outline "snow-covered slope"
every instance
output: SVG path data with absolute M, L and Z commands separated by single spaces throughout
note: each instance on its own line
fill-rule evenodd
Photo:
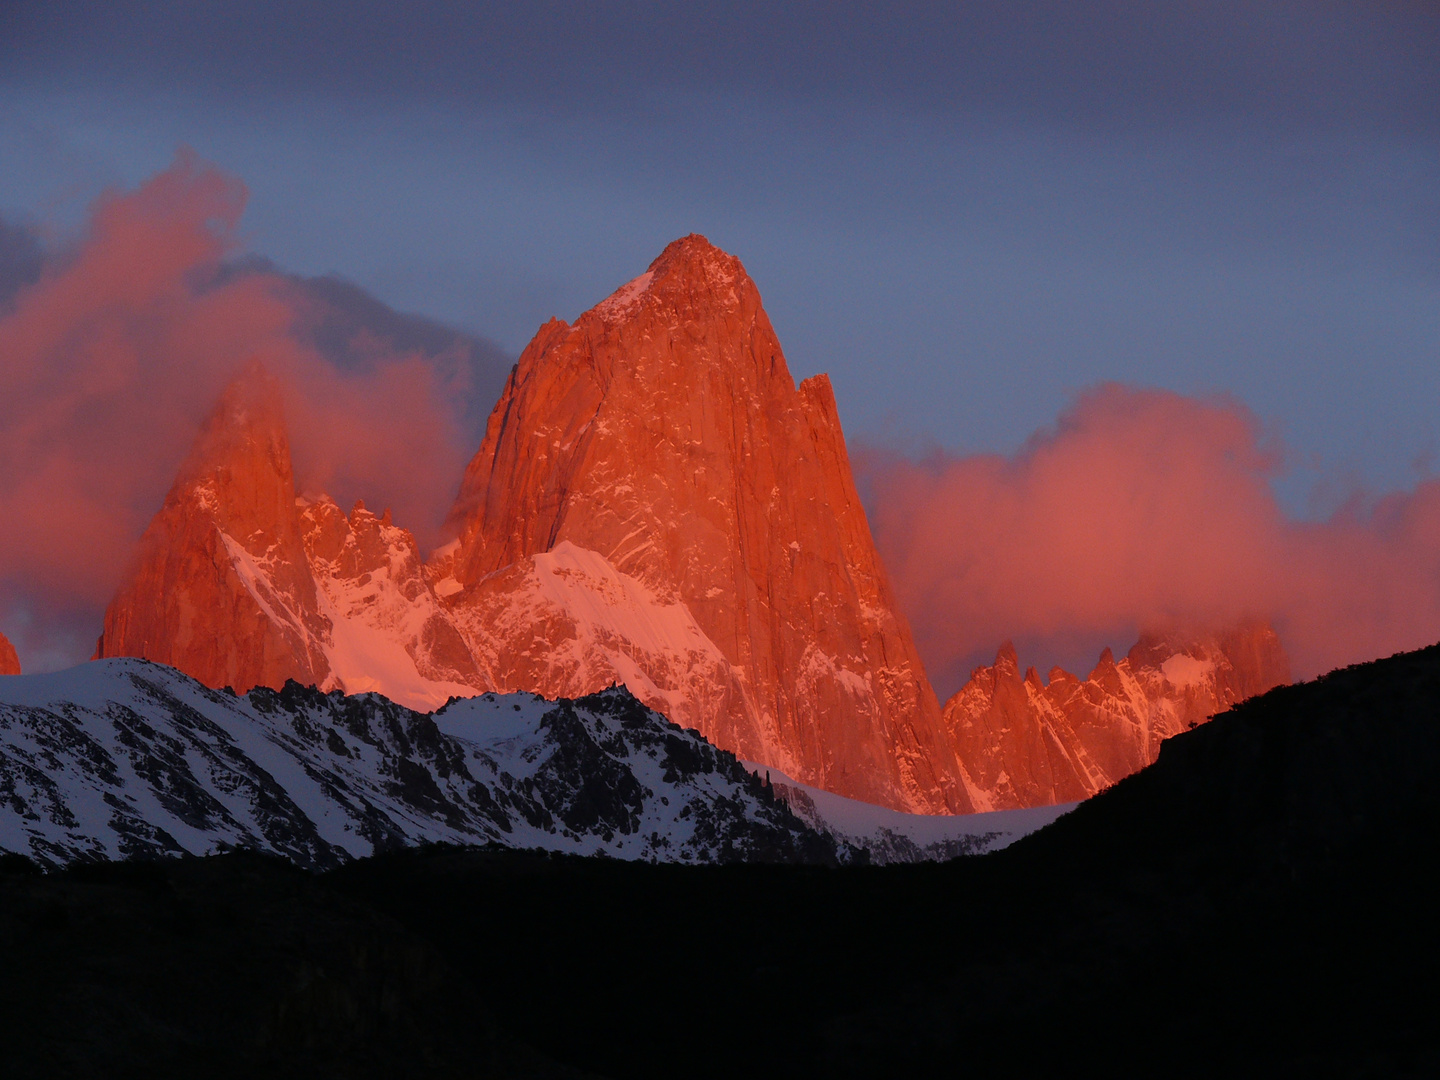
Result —
M 966 815 L 926 815 L 905 813 L 848 798 L 803 784 L 764 766 L 746 763 L 747 768 L 757 770 L 773 787 L 775 795 L 785 801 L 798 817 L 814 828 L 828 833 L 843 845 L 866 851 L 872 864 L 942 860 L 997 851 L 1046 826 L 1079 805 L 1075 802 Z
M 617 570 L 604 556 L 563 540 L 546 552 L 523 559 L 460 593 L 450 613 L 471 645 L 485 686 L 499 690 L 527 690 L 538 686 L 554 696 L 578 696 L 610 683 L 622 683 L 641 699 L 684 726 L 700 728 L 705 718 L 728 709 L 739 712 L 745 708 L 741 676 L 704 632 L 683 601 L 658 597 L 640 581 Z
M 412 709 L 434 709 L 453 696 L 467 696 L 495 686 L 482 683 L 470 650 L 428 583 L 414 536 L 391 522 L 389 511 L 378 517 L 358 502 L 347 516 L 329 497 L 298 501 L 300 527 L 310 574 L 315 581 L 319 612 L 329 631 L 320 643 L 332 676 L 322 689 L 341 689 L 349 693 L 378 692 Z
M 554 703 L 530 694 L 488 695 L 452 702 L 432 715 L 414 712 L 375 694 L 324 693 L 292 682 L 278 692 L 259 687 L 243 697 L 211 689 L 171 668 L 135 659 L 110 659 L 54 674 L 0 677 L 0 847 L 54 865 L 80 859 L 210 852 L 244 846 L 281 854 L 308 868 L 330 866 L 386 848 L 431 841 L 482 843 L 661 861 L 837 861 L 835 841 L 805 826 L 734 758 L 665 720 L 620 688 Z

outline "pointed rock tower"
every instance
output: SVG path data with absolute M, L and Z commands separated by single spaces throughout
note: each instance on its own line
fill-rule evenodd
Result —
M 413 708 L 435 708 L 452 695 L 469 695 L 483 688 L 467 644 L 427 583 L 413 535 L 357 503 L 348 516 L 329 498 L 297 499 L 278 383 L 256 367 L 233 382 L 203 428 L 163 506 L 143 536 L 129 577 L 109 606 L 95 656 L 139 656 L 176 667 L 212 687 L 229 686 L 241 693 L 259 684 L 279 688 L 287 680 L 352 692 L 379 691 Z
M 552 319 L 520 357 L 467 472 L 451 519 L 460 539 L 431 564 L 431 577 L 472 643 L 487 680 L 498 687 L 574 695 L 619 678 L 648 703 L 740 755 L 830 791 L 912 812 L 967 812 L 972 807 L 942 728 L 937 703 L 874 547 L 853 479 L 829 381 L 821 374 L 795 386 L 755 286 L 738 260 L 693 234 L 670 244 L 648 270 L 571 325 Z
M 17 653 L 12 644 L 4 634 L 0 632 L 0 675 L 21 675 L 21 667 Z
M 290 455 L 278 386 L 268 374 L 255 367 L 233 383 L 205 424 L 163 506 L 144 534 L 129 578 L 108 607 L 95 657 L 137 656 L 173 666 L 214 687 L 230 686 L 241 693 L 256 685 L 282 686 L 287 679 L 322 686 L 331 672 L 321 644 L 329 629 L 319 613 L 314 581 L 308 569 L 298 521 Z

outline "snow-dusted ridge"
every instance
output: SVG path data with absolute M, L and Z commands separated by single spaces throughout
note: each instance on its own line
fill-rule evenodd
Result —
M 54 866 L 77 860 L 212 853 L 242 846 L 282 855 L 305 867 L 322 868 L 391 848 L 428 842 L 489 844 L 654 861 L 897 862 L 990 851 L 1052 821 L 1065 808 L 948 818 L 901 814 L 807 787 L 763 767 L 747 765 L 643 705 L 621 686 L 573 700 L 513 692 L 454 699 L 432 713 L 415 712 L 376 694 L 326 693 L 291 682 L 280 692 L 260 687 L 244 696 L 210 689 L 172 668 L 134 658 L 94 661 L 59 673 L 0 677 L 0 847 Z
M 841 845 L 865 850 L 873 864 L 942 860 L 997 851 L 1052 823 L 1079 804 L 1072 802 L 1032 808 L 961 815 L 925 815 L 905 813 L 848 798 L 801 783 L 773 769 L 747 762 L 745 767 L 757 771 L 770 782 L 775 793 L 809 826 L 831 834 Z
M 435 841 L 542 849 L 657 861 L 708 862 L 739 860 L 833 862 L 844 856 L 830 838 L 805 826 L 731 755 L 677 727 L 618 687 L 576 700 L 547 701 L 531 694 L 488 695 L 453 701 L 433 714 L 416 713 L 375 694 L 325 693 L 290 682 L 281 692 L 260 688 L 243 697 L 209 689 L 170 667 L 122 657 L 92 662 L 60 673 L 0 678 L 0 849 L 23 853 L 49 866 L 85 859 L 209 853 L 242 846 L 280 854 L 306 867 L 322 868 L 389 848 Z

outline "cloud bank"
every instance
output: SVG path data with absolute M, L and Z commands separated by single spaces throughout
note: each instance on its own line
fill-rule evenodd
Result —
M 226 263 L 239 253 L 236 229 L 246 198 L 240 182 L 184 153 L 173 166 L 132 193 L 107 193 L 94 205 L 83 237 L 68 250 L 49 257 L 35 280 L 22 281 L 0 311 L 0 587 L 0 618 L 29 668 L 78 659 L 98 631 L 100 611 L 117 585 L 134 542 L 161 502 L 203 418 L 237 370 L 257 360 L 279 377 L 285 388 L 298 485 L 346 500 L 362 496 L 374 507 L 388 506 L 423 539 L 432 537 L 451 499 L 466 453 L 455 400 L 463 394 L 429 356 L 372 349 L 368 364 L 343 370 L 310 346 L 299 329 L 305 311 L 292 281 L 266 271 L 233 273 Z
M 941 688 L 957 686 L 967 667 L 1008 637 L 1056 656 L 1106 640 L 1123 648 L 1138 627 L 1214 629 L 1244 618 L 1271 618 L 1290 652 L 1297 678 L 1440 640 L 1440 481 L 1426 481 L 1410 492 L 1353 500 L 1324 522 L 1298 522 L 1283 514 L 1270 488 L 1283 456 L 1265 440 L 1256 418 L 1235 400 L 1196 398 L 1111 384 L 1081 394 L 1052 429 L 1037 434 L 1015 457 L 937 455 L 920 462 L 868 448 L 856 455 L 870 496 L 874 533 L 932 674 Z
M 64 251 L 39 254 L 24 234 L 5 232 L 0 317 L 0 621 L 32 670 L 84 658 L 137 536 L 158 507 L 202 419 L 237 370 L 257 359 L 283 380 L 301 488 L 388 507 L 426 543 L 445 514 L 500 365 L 434 326 L 388 322 L 342 285 L 308 286 L 261 263 L 237 263 L 243 185 L 184 154 L 172 167 L 136 191 L 108 193 L 94 205 L 84 236 Z M 875 534 L 936 685 L 951 690 L 1004 639 L 1067 658 L 1106 642 L 1123 646 L 1139 626 L 1215 627 L 1253 616 L 1274 620 L 1301 676 L 1440 639 L 1440 481 L 1385 496 L 1356 499 L 1323 522 L 1288 519 L 1271 492 L 1283 458 L 1239 403 L 1107 385 L 1086 393 L 1014 457 L 938 455 L 919 462 L 865 447 L 855 454 L 870 500 Z

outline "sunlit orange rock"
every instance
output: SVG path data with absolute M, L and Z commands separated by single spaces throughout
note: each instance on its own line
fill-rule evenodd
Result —
M 130 575 L 108 607 L 95 657 L 138 656 L 173 666 L 214 687 L 229 686 L 242 692 L 256 685 L 282 686 L 287 679 L 323 685 L 331 674 L 321 643 L 327 631 L 302 545 L 287 438 L 278 389 L 269 376 L 255 368 L 234 383 L 208 419 L 163 506 L 144 534 Z
M 1118 663 L 1107 649 L 1086 680 L 1056 669 L 1044 681 L 1006 646 L 941 711 L 889 587 L 855 489 L 833 396 L 824 375 L 794 385 L 755 286 L 737 260 L 695 235 L 672 243 L 648 270 L 574 323 L 548 322 L 521 356 L 464 478 L 450 521 L 458 538 L 423 561 L 411 533 L 358 503 L 348 514 L 326 496 L 297 498 L 278 386 L 257 368 L 235 382 L 206 424 L 168 497 L 141 542 L 130 575 L 108 608 L 96 656 L 137 655 L 172 665 L 215 687 L 280 686 L 287 679 L 354 692 L 374 690 L 419 709 L 490 688 L 577 697 L 621 681 L 644 701 L 725 748 L 817 787 L 903 810 L 929 812 L 1005 809 L 1081 799 L 1153 761 L 1162 740 L 1290 677 L 1277 637 L 1263 624 L 1196 640 L 1147 635 Z M 0 672 L 15 655 L 0 638 Z
M 410 532 L 394 524 L 388 510 L 378 517 L 358 502 L 347 516 L 330 498 L 322 496 L 313 500 L 302 500 L 299 517 L 306 558 L 317 587 L 320 606 L 330 628 L 324 646 L 337 685 L 352 693 L 375 690 L 413 707 L 436 707 L 452 694 L 467 695 L 486 688 L 467 643 L 431 588 L 416 541 Z
M 1268 625 L 1256 622 L 1223 634 L 1193 638 L 1147 634 L 1117 663 L 1108 647 L 1085 681 L 1056 667 L 1044 683 L 1031 667 L 1022 678 L 1014 648 L 1006 643 L 991 666 L 976 669 L 968 683 L 944 706 L 944 720 L 978 808 L 992 811 L 1083 799 L 1156 760 L 1162 740 L 1196 725 L 1236 703 L 1290 681 L 1289 663 L 1277 635 Z
M 671 244 L 644 275 L 570 325 L 547 323 L 521 357 L 466 475 L 451 519 L 459 536 L 423 565 L 411 534 L 358 504 L 348 515 L 325 496 L 297 500 L 277 388 L 258 371 L 229 390 L 141 545 L 134 571 L 109 608 L 97 655 L 139 655 L 171 664 L 214 686 L 280 685 L 286 678 L 353 691 L 376 690 L 419 708 L 482 689 L 519 689 L 572 698 L 622 681 L 643 700 L 740 755 L 842 794 L 908 810 L 965 812 L 971 805 L 908 629 L 899 616 L 855 489 L 830 385 L 822 375 L 795 386 L 754 285 L 737 261 L 695 235 Z
M 426 709 L 482 688 L 468 647 L 430 589 L 413 535 L 358 505 L 347 517 L 329 498 L 297 499 L 279 389 L 270 377 L 255 369 L 232 385 L 206 424 L 167 499 L 143 537 L 130 575 L 108 607 L 96 656 L 136 655 L 174 666 L 209 685 L 243 692 L 256 685 L 281 687 L 287 679 L 350 692 L 381 690 L 405 704 Z
M 0 632 L 0 675 L 21 675 L 21 667 L 17 653 L 12 644 L 4 634 Z
M 738 261 L 694 235 L 672 243 L 645 273 L 570 325 L 552 319 L 526 348 L 491 418 L 482 447 L 468 467 L 454 513 L 459 546 L 443 552 L 430 576 L 474 647 L 483 673 L 502 687 L 575 695 L 620 677 L 641 698 L 745 758 L 773 766 L 806 783 L 903 810 L 969 811 L 970 803 L 941 725 L 939 709 L 872 542 L 851 473 L 830 384 L 822 374 L 795 386 L 755 286 Z

